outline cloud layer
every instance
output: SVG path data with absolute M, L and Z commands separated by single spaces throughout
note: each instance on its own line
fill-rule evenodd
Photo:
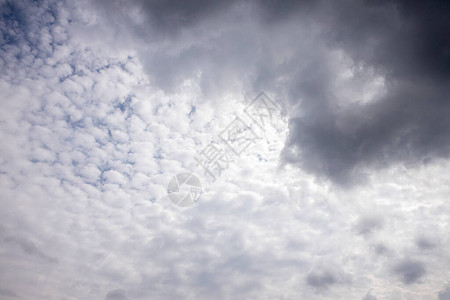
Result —
M 0 139 L 0 187 L 2 208 L 0 212 L 0 299 L 419 299 L 448 298 L 450 188 L 449 167 L 449 6 L 446 2 L 360 1 L 121 1 L 0 1 Z M 237 116 L 245 118 L 243 110 L 262 89 L 287 112 L 288 122 L 278 115 L 251 147 L 233 161 L 216 182 L 212 182 L 193 158 L 211 142 L 220 143 L 219 133 Z M 172 176 L 182 172 L 196 172 L 205 188 L 198 204 L 189 209 L 179 209 L 166 198 L 166 187 Z

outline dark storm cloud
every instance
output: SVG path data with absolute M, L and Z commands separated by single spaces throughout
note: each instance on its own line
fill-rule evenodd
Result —
M 422 263 L 420 262 L 407 259 L 405 259 L 394 266 L 393 270 L 394 274 L 398 275 L 404 284 L 411 284 L 416 282 L 422 277 L 426 274 L 426 270 Z
M 338 183 L 350 184 L 362 178 L 359 168 L 385 166 L 395 161 L 403 162 L 424 163 L 433 158 L 448 157 L 450 153 L 450 83 L 450 4 L 438 1 L 414 2 L 379 1 L 375 3 L 351 1 L 341 1 L 329 10 L 330 27 L 325 26 L 325 36 L 330 47 L 345 50 L 356 62 L 367 68 L 373 68 L 387 78 L 387 92 L 383 98 L 373 103 L 357 105 L 345 110 L 340 110 L 336 107 L 328 79 L 320 71 L 320 65 L 307 80 L 302 73 L 291 87 L 291 98 L 293 102 L 302 97 L 302 108 L 305 112 L 304 117 L 291 120 L 290 139 L 286 149 L 285 159 L 302 167 L 318 175 L 325 176 Z M 299 150 L 289 152 L 290 148 Z

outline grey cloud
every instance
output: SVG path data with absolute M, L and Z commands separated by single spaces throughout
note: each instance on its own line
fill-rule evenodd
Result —
M 290 16 L 306 5 L 288 1 L 282 5 L 268 1 L 239 1 L 209 2 L 203 7 L 203 1 L 194 1 L 187 3 L 176 1 L 161 2 L 157 1 L 134 1 L 134 6 L 129 4 L 123 5 L 123 1 L 97 1 L 96 3 L 105 10 L 112 26 L 122 23 L 117 29 L 125 41 L 131 36 L 135 36 L 135 40 L 147 42 L 151 47 L 146 46 L 139 49 L 139 55 L 151 80 L 159 87 L 171 93 L 186 80 L 199 75 L 202 93 L 209 99 L 214 99 L 213 95 L 220 95 L 231 90 L 237 90 L 241 93 L 250 93 L 250 97 L 274 84 L 274 79 L 286 74 L 285 66 L 275 64 L 277 53 L 285 47 L 277 45 L 276 39 L 280 38 L 290 46 L 298 47 L 296 40 L 301 40 L 296 31 L 307 31 L 307 28 L 292 31 L 293 36 L 283 35 L 276 31 L 274 36 L 266 34 L 264 27 L 274 23 L 283 16 Z M 138 25 L 134 20 L 131 7 L 140 7 L 143 19 Z M 178 22 L 169 22 L 170 18 L 176 18 Z M 302 54 L 297 52 L 296 57 Z
M 321 273 L 311 273 L 307 275 L 306 280 L 307 284 L 314 287 L 325 288 L 337 282 L 337 280 L 334 275 L 329 272 L 323 272 Z
M 390 250 L 387 246 L 382 243 L 378 243 L 374 245 L 373 244 L 372 248 L 374 252 L 378 255 L 386 255 L 390 254 Z
M 355 229 L 358 235 L 368 235 L 372 233 L 376 230 L 381 228 L 383 224 L 383 220 L 379 216 L 371 215 L 367 215 L 360 218 L 355 226 Z
M 439 300 L 450 300 L 450 286 L 447 286 L 446 288 L 438 293 Z
M 393 271 L 395 274 L 399 276 L 404 284 L 411 284 L 415 283 L 426 274 L 426 270 L 422 262 L 406 259 L 394 265 Z
M 0 288 L 0 295 L 2 295 L 6 297 L 18 298 L 19 296 L 15 292 L 11 290 L 6 288 L 7 289 L 4 289 Z
M 440 246 L 444 242 L 442 237 L 445 235 L 442 231 L 442 228 L 436 224 L 431 223 L 425 223 L 418 227 L 417 230 L 416 236 L 414 241 L 416 246 L 421 250 L 431 250 L 435 249 Z
M 136 24 L 130 15 L 123 13 L 131 4 L 127 1 L 117 1 L 97 0 L 98 5 L 105 8 L 116 18 L 128 25 L 133 23 L 137 26 L 134 29 L 140 34 L 148 34 L 150 31 L 159 35 L 176 35 L 180 30 L 194 25 L 213 15 L 221 12 L 234 3 L 236 1 L 219 1 L 197 0 L 193 1 L 171 0 L 166 1 L 156 0 L 133 0 L 131 5 L 137 7 L 146 14 L 146 20 L 141 24 Z
M 415 240 L 416 244 L 419 248 L 423 250 L 427 250 L 431 249 L 436 248 L 437 244 L 437 242 L 431 238 L 429 237 L 424 236 L 420 236 Z
M 324 268 L 321 268 L 316 268 L 307 274 L 305 280 L 308 285 L 319 291 L 328 289 L 330 286 L 347 282 L 348 280 L 343 272 L 339 272 L 328 267 Z
M 15 245 L 19 247 L 23 251 L 27 254 L 30 255 L 37 257 L 45 261 L 49 262 L 54 263 L 58 262 L 58 260 L 48 255 L 43 251 L 36 246 L 34 242 L 25 238 L 17 236 L 8 236 L 3 239 L 4 244 L 5 243 L 11 245 Z
M 393 161 L 400 161 L 412 163 L 426 163 L 434 158 L 447 157 L 449 152 L 448 130 L 449 126 L 448 114 L 450 106 L 441 100 L 445 97 L 446 89 L 430 91 L 425 86 L 423 91 L 412 87 L 407 91 L 398 91 L 393 97 L 362 107 L 356 107 L 353 112 L 334 112 L 327 107 L 320 112 L 314 111 L 304 118 L 291 120 L 291 126 L 290 139 L 288 147 L 294 147 L 300 150 L 301 156 L 291 157 L 289 161 L 294 162 L 318 175 L 324 175 L 336 182 L 342 184 L 350 184 L 356 182 L 363 174 L 358 169 L 370 166 L 385 166 Z M 341 129 L 338 124 L 345 124 Z
M 386 95 L 372 103 L 355 105 L 343 111 L 336 107 L 330 82 L 322 72 L 314 71 L 306 83 L 304 74 L 293 81 L 291 96 L 293 102 L 301 98 L 305 117 L 291 119 L 290 139 L 286 149 L 285 160 L 298 165 L 319 176 L 324 176 L 339 184 L 350 184 L 360 181 L 364 168 L 384 167 L 395 161 L 407 163 L 425 163 L 435 158 L 449 157 L 450 151 L 450 122 L 448 116 L 450 109 L 449 95 L 450 61 L 450 43 L 449 4 L 442 1 L 421 2 L 381 1 L 374 3 L 350 1 L 339 1 L 330 12 L 331 26 L 326 29 L 328 42 L 331 47 L 345 50 L 355 62 L 364 68 L 372 68 L 387 78 Z M 290 148 L 297 149 L 296 154 L 287 155 Z
M 127 300 L 129 299 L 126 295 L 124 290 L 120 289 L 116 289 L 109 292 L 108 293 L 105 298 L 105 300 Z
M 370 290 L 362 299 L 363 300 L 377 300 L 377 297 L 371 294 Z
M 167 1 L 155 0 L 146 1 L 139 1 L 144 9 L 149 12 L 151 22 L 160 30 L 167 30 L 171 32 L 196 23 L 200 21 L 205 17 L 209 17 L 213 14 L 219 12 L 224 9 L 235 1 L 217 1 L 199 0 L 193 1 L 171 0 Z
M 261 17 L 261 21 L 273 23 L 292 16 L 299 13 L 305 14 L 316 9 L 318 2 L 310 0 L 306 1 L 288 1 L 258 0 L 252 0 L 248 1 L 244 0 L 218 1 L 198 0 L 191 1 L 173 0 L 133 0 L 133 5 L 137 7 L 144 12 L 146 17 L 145 22 L 134 28 L 135 32 L 139 34 L 146 34 L 150 31 L 158 35 L 171 36 L 177 36 L 180 32 L 206 20 L 211 19 L 218 15 L 222 15 L 235 5 L 239 6 L 243 9 L 249 9 L 256 13 L 254 17 Z M 120 19 L 128 25 L 133 23 L 137 25 L 131 17 L 123 12 L 130 5 L 129 2 L 121 0 L 112 1 L 102 0 L 96 0 L 97 4 L 101 7 L 105 8 L 116 18 Z

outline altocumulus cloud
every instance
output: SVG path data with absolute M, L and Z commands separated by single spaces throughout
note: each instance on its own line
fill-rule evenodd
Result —
M 0 1 L 0 198 L 2 206 L 0 210 L 0 295 L 2 299 L 421 299 L 448 299 L 450 187 L 448 174 L 450 147 L 450 5 L 445 1 L 286 1 L 258 0 L 210 1 L 105 0 L 79 1 L 4 1 Z M 214 185 L 204 181 L 205 191 L 197 205 L 186 211 L 173 206 L 165 197 L 165 187 L 174 174 L 187 171 L 205 175 L 192 160 L 262 89 L 288 111 L 289 125 L 276 124 L 274 131 L 236 160 Z

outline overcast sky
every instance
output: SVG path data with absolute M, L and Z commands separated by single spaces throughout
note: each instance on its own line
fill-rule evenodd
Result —
M 103 299 L 107 300 L 140 299 L 263 299 L 450 300 L 450 1 L 329 0 L 309 1 L 246 0 L 222 1 L 194 0 L 106 0 L 54 1 L 0 0 L 0 299 Z M 244 108 L 263 91 L 279 108 L 255 139 L 239 156 L 234 155 L 215 182 L 195 160 L 209 144 L 222 145 L 221 133 L 237 117 L 249 123 Z M 168 199 L 167 184 L 178 173 L 193 173 L 201 180 L 204 190 L 196 205 L 180 209 Z

